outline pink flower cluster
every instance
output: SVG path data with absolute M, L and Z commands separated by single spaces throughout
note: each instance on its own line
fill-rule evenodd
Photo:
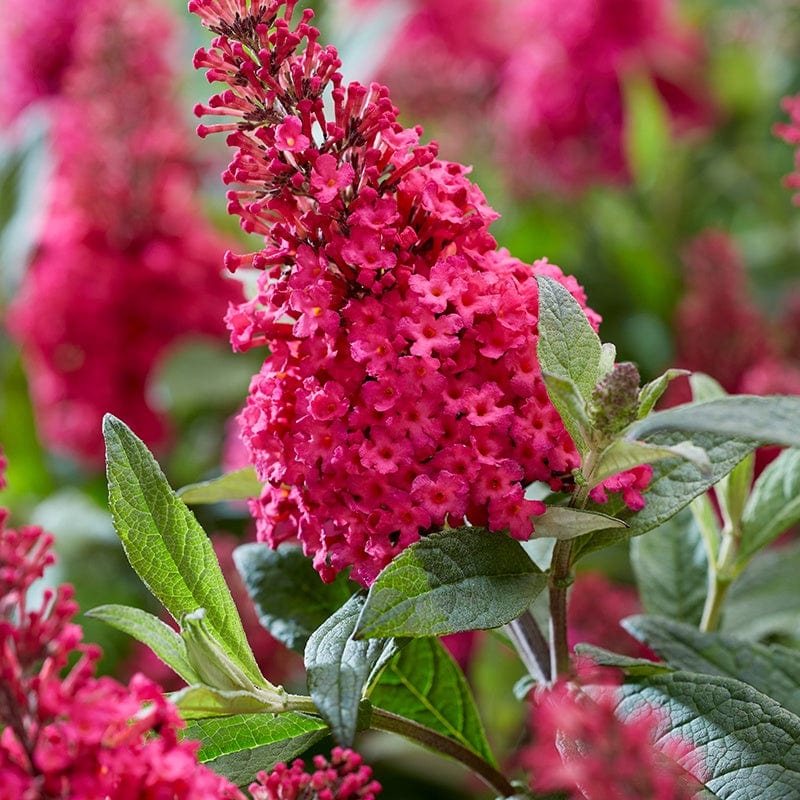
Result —
M 78 610 L 69 585 L 45 591 L 40 605 L 33 607 L 30 588 L 52 562 L 52 537 L 34 526 L 15 530 L 6 527 L 8 512 L 0 508 L 0 751 L 0 800 L 37 800 L 41 798 L 79 798 L 126 800 L 225 800 L 245 800 L 236 787 L 196 762 L 197 743 L 178 739 L 182 722 L 175 708 L 165 700 L 159 686 L 139 675 L 126 686 L 110 678 L 94 676 L 95 664 L 100 654 L 98 648 L 81 644 L 82 630 L 73 620 Z
M 800 292 L 789 293 L 781 317 L 776 320 L 768 319 L 753 300 L 746 281 L 746 268 L 735 241 L 723 231 L 709 230 L 694 238 L 683 257 L 686 269 L 686 292 L 676 311 L 676 334 L 679 365 L 688 369 L 705 372 L 716 378 L 727 391 L 758 394 L 800 394 L 800 360 L 797 355 L 800 344 Z
M 48 445 L 78 457 L 99 462 L 103 454 L 99 420 L 109 411 L 126 420 L 152 446 L 165 440 L 167 423 L 146 393 L 147 383 L 158 361 L 179 338 L 191 334 L 221 336 L 224 332 L 223 316 L 228 302 L 243 298 L 239 284 L 221 276 L 219 264 L 226 243 L 204 223 L 195 195 L 200 171 L 186 145 L 186 132 L 168 88 L 175 80 L 165 56 L 151 47 L 152 40 L 169 38 L 172 23 L 160 8 L 146 1 L 124 9 L 96 0 L 59 4 L 48 24 L 64 26 L 54 41 L 43 41 L 36 31 L 0 42 L 0 51 L 13 60 L 46 60 L 59 42 L 58 75 L 48 76 L 45 108 L 51 127 L 49 143 L 55 168 L 47 188 L 45 219 L 33 260 L 8 315 L 9 329 L 22 346 L 40 430 Z M 52 12 L 52 3 L 35 0 L 5 11 L 3 32 L 29 24 Z
M 450 129 L 475 130 L 477 116 L 486 116 L 499 162 L 506 164 L 509 181 L 520 190 L 541 189 L 578 190 L 595 181 L 625 182 L 630 178 L 624 145 L 626 117 L 624 82 L 634 76 L 649 80 L 668 111 L 675 132 L 679 134 L 709 126 L 714 115 L 703 75 L 703 49 L 698 36 L 676 18 L 671 0 L 577 0 L 566 5 L 554 0 L 506 0 L 500 14 L 496 3 L 481 0 L 415 0 L 412 13 L 400 29 L 377 74 L 385 82 L 402 105 L 443 125 L 450 145 Z M 378 6 L 380 0 L 352 0 L 358 5 Z
M 262 772 L 258 774 L 258 781 L 249 787 L 253 800 L 374 800 L 381 791 L 381 784 L 371 779 L 372 769 L 363 764 L 361 756 L 352 750 L 336 747 L 332 750 L 330 761 L 319 755 L 313 759 L 315 769 L 313 773 L 306 772 L 304 762 L 297 758 L 290 767 L 282 763 L 277 764 L 270 773 Z
M 782 99 L 781 108 L 789 115 L 790 119 L 788 123 L 783 122 L 773 125 L 773 132 L 787 143 L 795 147 L 795 171 L 784 179 L 784 183 L 789 189 L 796 190 L 793 200 L 795 204 L 800 205 L 800 147 L 800 101 L 800 94 L 793 96 L 788 96 Z
M 615 715 L 615 686 L 595 687 L 591 698 L 577 685 L 561 681 L 550 687 L 532 693 L 531 728 L 534 740 L 520 755 L 520 763 L 531 775 L 531 787 L 538 792 L 563 792 L 569 800 L 690 800 L 701 786 L 677 764 L 693 761 L 694 745 L 674 737 L 662 738 L 663 720 L 656 709 L 648 707 L 632 719 L 622 723 Z
M 524 485 L 542 480 L 555 489 L 569 489 L 580 459 L 548 397 L 537 365 L 537 274 L 555 277 L 584 305 L 586 297 L 578 284 L 544 259 L 529 267 L 497 247 L 487 228 L 497 216 L 461 165 L 436 160 L 436 146 L 419 144 L 420 128 L 403 129 L 384 86 L 342 83 L 335 49 L 321 47 L 307 11 L 293 30 L 289 23 L 295 0 L 193 0 L 189 5 L 218 36 L 209 50 L 197 51 L 196 65 L 230 86 L 197 113 L 230 116 L 236 121 L 200 127 L 201 135 L 225 130 L 236 154 L 223 179 L 244 186 L 229 193 L 230 211 L 241 216 L 244 229 L 265 236 L 265 249 L 248 255 L 227 257 L 231 269 L 247 264 L 262 269 L 257 296 L 227 314 L 234 349 L 268 346 L 271 353 L 253 382 L 240 421 L 244 439 L 265 489 L 253 506 L 260 537 L 273 545 L 297 535 L 325 580 L 352 564 L 352 577 L 367 585 L 397 553 L 425 532 L 465 522 L 527 539 L 544 505 L 524 498 Z M 330 92 L 332 112 L 325 112 L 324 92 Z M 598 315 L 585 311 L 595 327 Z

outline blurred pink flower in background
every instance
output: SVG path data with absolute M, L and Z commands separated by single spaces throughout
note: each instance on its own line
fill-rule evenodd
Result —
M 569 800 L 690 800 L 701 787 L 678 763 L 692 765 L 693 770 L 699 769 L 695 746 L 675 735 L 663 736 L 666 720 L 658 709 L 645 706 L 633 717 L 623 723 L 615 715 L 615 686 L 591 686 L 591 696 L 578 685 L 561 680 L 552 686 L 534 689 L 530 694 L 531 706 L 530 726 L 533 742 L 519 754 L 520 764 L 531 774 L 531 787 L 538 792 L 564 792 Z
M 94 0 L 59 5 L 49 24 L 58 26 L 59 57 L 50 68 L 46 63 L 53 45 L 42 37 L 35 23 L 53 4 L 33 1 L 0 26 L 0 52 L 15 64 L 31 62 L 44 73 L 31 72 L 29 88 L 23 91 L 21 81 L 8 81 L 0 90 L 6 108 L 21 108 L 38 97 L 43 99 L 50 126 L 49 142 L 54 168 L 47 190 L 45 219 L 32 262 L 9 312 L 8 327 L 22 347 L 40 432 L 48 446 L 91 462 L 102 459 L 101 417 L 107 411 L 121 417 L 152 446 L 164 442 L 168 424 L 146 395 L 147 380 L 166 349 L 184 335 L 199 334 L 220 337 L 224 332 L 223 317 L 228 303 L 242 299 L 239 284 L 221 277 L 219 263 L 226 244 L 203 219 L 196 195 L 200 174 L 174 94 L 175 78 L 164 49 L 153 49 L 151 41 L 169 42 L 173 35 L 172 21 L 161 7 L 144 2 L 125 9 Z
M 466 144 L 478 132 L 485 117 L 491 146 L 512 187 L 520 191 L 543 190 L 574 191 L 596 182 L 626 183 L 631 176 L 624 145 L 627 114 L 624 83 L 631 78 L 647 79 L 664 105 L 675 135 L 708 128 L 715 115 L 704 73 L 704 47 L 698 34 L 680 20 L 670 0 L 580 0 L 567 4 L 546 0 L 510 0 L 501 5 L 485 0 L 472 0 L 468 3 L 416 0 L 389 50 L 376 69 L 376 78 L 388 85 L 400 106 L 417 117 L 437 119 L 437 133 L 445 151 L 463 155 Z M 382 0 L 352 0 L 358 6 L 380 7 Z

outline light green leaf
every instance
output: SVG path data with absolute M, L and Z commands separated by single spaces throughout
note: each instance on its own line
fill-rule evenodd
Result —
M 673 672 L 673 668 L 665 664 L 642 658 L 635 658 L 612 652 L 605 649 L 584 643 L 577 643 L 574 651 L 579 655 L 588 657 L 595 666 L 619 668 L 630 676 L 638 677 Z
M 187 658 L 185 645 L 178 632 L 153 615 L 140 609 L 121 605 L 106 604 L 86 612 L 87 616 L 104 621 L 111 626 L 128 634 L 149 647 L 157 657 L 173 670 L 185 681 L 190 684 L 197 682 L 199 678 Z
M 701 372 L 695 372 L 690 375 L 689 382 L 693 400 L 697 402 L 703 402 L 728 396 L 728 394 L 719 382 L 711 376 Z
M 322 720 L 296 712 L 289 712 L 280 715 L 250 714 L 205 719 L 190 723 L 185 732 L 185 739 L 198 739 L 202 742 L 198 755 L 198 761 L 240 786 L 245 786 L 253 781 L 260 770 L 270 771 L 277 762 L 290 762 L 326 735 L 329 729 Z
M 583 459 L 587 452 L 591 426 L 586 411 L 586 405 L 576 385 L 572 380 L 559 377 L 543 371 L 542 377 L 546 387 L 549 399 L 558 411 L 564 425 L 573 440 L 580 455 Z
M 788 546 L 771 548 L 757 553 L 729 590 L 723 613 L 722 630 L 745 638 L 757 640 L 771 636 L 782 635 L 800 639 L 800 592 L 797 587 L 800 574 L 800 543 L 794 543 Z
M 659 729 L 659 743 L 668 742 L 671 735 L 694 745 L 696 749 L 678 760 L 689 771 L 698 771 L 708 789 L 726 800 L 784 800 L 800 796 L 800 718 L 781 707 L 778 703 L 744 683 L 728 678 L 682 671 L 657 675 L 626 684 L 622 688 L 617 713 L 624 721 L 641 713 L 644 707 L 654 707 L 667 715 L 667 720 Z
M 357 586 L 340 573 L 330 585 L 323 582 L 314 568 L 310 559 L 303 554 L 300 547 L 291 545 L 274 550 L 262 542 L 241 545 L 234 551 L 234 561 L 255 606 L 261 624 L 277 639 L 291 649 L 303 653 L 309 636 L 346 602 Z
M 178 496 L 188 505 L 207 504 L 228 501 L 244 500 L 261 495 L 262 486 L 253 467 L 247 467 L 210 480 L 187 485 L 177 491 Z
M 689 442 L 683 442 L 669 446 L 660 446 L 643 442 L 618 439 L 608 446 L 599 456 L 597 468 L 593 471 L 592 486 L 598 485 L 608 478 L 642 464 L 652 464 L 663 459 L 679 457 L 691 462 L 702 475 L 710 474 L 711 466 L 708 455 L 703 449 Z
M 762 445 L 771 444 L 790 446 L 800 446 L 800 396 L 765 396 L 737 395 L 723 397 L 702 402 L 687 404 L 653 414 L 628 426 L 625 431 L 625 438 L 632 440 L 646 439 L 656 432 L 678 431 L 685 435 L 695 433 L 720 434 L 739 439 L 750 439 Z
M 584 511 L 566 507 L 554 506 L 548 506 L 544 514 L 534 518 L 535 530 L 531 538 L 542 538 L 571 539 L 596 530 L 612 528 L 625 528 L 627 524 L 622 521 L 601 513 Z
M 693 437 L 693 443 L 706 451 L 713 468 L 710 476 L 701 474 L 693 464 L 682 459 L 666 459 L 653 464 L 653 476 L 645 493 L 646 507 L 637 513 L 626 508 L 620 496 L 612 496 L 607 503 L 596 508 L 626 521 L 630 527 L 626 531 L 613 530 L 596 532 L 576 540 L 574 551 L 575 559 L 595 550 L 612 545 L 629 537 L 638 536 L 660 525 L 717 482 L 757 446 L 755 442 L 738 441 L 726 435 L 698 434 Z M 683 435 L 678 432 L 653 434 L 649 441 L 658 446 L 675 446 L 683 440 Z
M 170 695 L 170 700 L 176 705 L 185 721 L 215 717 L 254 713 L 273 713 L 274 709 L 268 704 L 263 703 L 258 697 L 249 692 L 241 690 L 223 690 L 196 683 Z
M 414 721 L 455 740 L 491 764 L 496 763 L 489 747 L 471 691 L 461 670 L 440 642 L 433 638 L 409 640 L 392 659 L 370 693 L 370 699 L 374 706 Z
M 669 369 L 656 379 L 644 385 L 640 390 L 638 418 L 641 419 L 648 415 L 653 409 L 658 401 L 667 389 L 669 383 L 676 378 L 681 376 L 690 375 L 689 371 L 680 369 Z
M 305 650 L 305 663 L 309 693 L 320 713 L 330 725 L 336 742 L 344 746 L 351 746 L 356 733 L 360 702 L 373 675 L 395 651 L 393 641 L 384 639 L 354 640 L 353 633 L 364 604 L 364 595 L 354 595 L 309 637 Z
M 646 612 L 693 624 L 699 624 L 704 606 L 707 586 L 708 563 L 703 542 L 693 516 L 688 510 L 684 510 L 645 536 L 638 537 L 631 542 L 631 559 L 642 603 Z
M 589 400 L 597 382 L 602 353 L 601 342 L 578 303 L 561 283 L 549 277 L 537 276 L 539 292 L 539 316 L 538 325 L 539 335 L 537 352 L 542 371 L 575 383 L 584 401 Z
M 647 616 L 634 616 L 623 621 L 623 627 L 638 640 L 646 644 L 672 667 L 693 672 L 734 678 L 751 686 L 779 703 L 794 714 L 800 714 L 800 651 L 778 646 L 756 644 L 728 634 L 700 632 L 697 628 L 662 618 Z
M 199 608 L 207 610 L 206 622 L 222 645 L 256 685 L 266 685 L 248 643 L 236 608 L 209 539 L 191 512 L 171 489 L 158 465 L 142 441 L 136 437 L 124 423 L 109 414 L 102 421 L 106 444 L 109 502 L 115 528 L 131 565 L 148 588 L 177 621 Z
M 443 531 L 423 538 L 399 554 L 380 574 L 371 587 L 355 633 L 356 638 L 399 636 L 422 637 L 476 629 L 498 628 L 521 615 L 546 586 L 547 578 L 529 558 L 519 542 L 501 533 L 491 533 L 482 528 L 463 527 Z
M 625 121 L 623 138 L 626 156 L 638 186 L 651 186 L 663 173 L 667 165 L 667 160 L 672 152 L 670 115 L 662 96 L 645 70 L 637 70 L 627 72 L 622 82 L 625 110 L 624 117 Z
M 753 487 L 742 514 L 742 535 L 739 554 L 740 563 L 744 563 L 758 550 L 770 543 L 800 520 L 800 449 L 788 449 L 783 452 L 765 468 Z
M 609 342 L 601 344 L 601 356 L 598 368 L 598 381 L 600 380 L 612 370 L 614 366 L 616 357 L 616 346 Z

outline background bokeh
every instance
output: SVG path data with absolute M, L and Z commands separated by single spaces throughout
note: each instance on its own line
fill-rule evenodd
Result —
M 420 123 L 441 146 L 440 157 L 474 165 L 473 177 L 502 216 L 492 229 L 499 243 L 524 261 L 547 257 L 585 285 L 591 306 L 604 317 L 600 333 L 649 380 L 671 365 L 706 371 L 731 391 L 800 394 L 800 212 L 792 201 L 793 148 L 773 128 L 790 120 L 780 101 L 800 91 L 800 3 L 795 0 L 695 0 L 683 4 L 654 0 L 433 0 L 320 0 L 314 4 L 324 40 L 338 44 L 346 78 L 386 82 L 406 124 Z M 222 320 L 228 303 L 248 290 L 221 269 L 225 248 L 253 250 L 225 211 L 224 188 L 217 177 L 227 162 L 222 137 L 196 140 L 192 107 L 211 92 L 191 66 L 192 53 L 207 37 L 178 0 L 149 0 L 133 9 L 93 0 L 0 0 L 0 440 L 10 465 L 2 502 L 19 523 L 39 523 L 56 534 L 61 566 L 51 581 L 73 581 L 82 608 L 110 602 L 152 606 L 127 566 L 107 517 L 100 433 L 101 413 L 114 411 L 153 447 L 174 487 L 204 480 L 241 463 L 234 416 L 259 365 L 258 354 L 232 354 Z M 573 626 L 586 639 L 623 649 L 616 620 L 637 610 L 626 551 L 620 547 L 586 560 L 573 603 Z M 523 739 L 522 710 L 511 693 L 500 693 L 521 675 L 503 640 L 486 634 L 458 651 L 479 696 L 492 743 L 511 760 Z M 459 773 L 380 737 L 367 746 L 388 798 L 481 796 Z M 252 535 L 244 507 L 222 504 L 197 509 L 225 564 L 234 545 Z M 105 647 L 104 670 L 158 669 L 124 637 L 86 618 L 87 637 Z M 264 634 L 258 647 L 267 675 L 297 681 L 297 663 Z M 669 403 L 689 399 L 680 385 L 667 396 Z

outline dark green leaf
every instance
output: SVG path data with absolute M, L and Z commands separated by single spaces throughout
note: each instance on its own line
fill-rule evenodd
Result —
M 107 414 L 102 424 L 106 442 L 109 502 L 115 528 L 131 565 L 148 588 L 176 620 L 201 608 L 206 609 L 206 622 L 218 640 L 256 685 L 265 685 L 248 643 L 236 608 L 209 539 L 191 512 L 171 489 L 158 465 L 142 441 L 136 437 L 123 422 Z
M 777 459 L 770 463 L 758 478 L 746 503 L 742 517 L 742 536 L 739 554 L 741 563 L 745 561 L 757 551 L 774 540 L 800 520 L 800 449 L 789 449 L 780 454 Z
M 86 612 L 87 616 L 102 620 L 113 627 L 126 633 L 149 647 L 159 659 L 172 669 L 184 680 L 190 684 L 200 680 L 187 658 L 185 643 L 177 632 L 155 616 L 137 608 L 119 605 L 107 604 Z
M 406 643 L 388 664 L 370 694 L 370 699 L 374 706 L 417 722 L 458 742 L 491 764 L 495 762 L 484 733 L 471 691 L 461 670 L 438 640 L 428 638 L 412 640 Z
M 646 676 L 674 671 L 671 667 L 661 663 L 642 658 L 635 658 L 612 652 L 605 649 L 584 643 L 580 643 L 575 646 L 575 652 L 582 656 L 589 657 L 594 665 L 604 667 L 611 667 L 620 669 L 630 676 Z
M 690 403 L 664 411 L 654 413 L 642 420 L 632 423 L 625 431 L 625 438 L 632 440 L 648 438 L 654 433 L 665 431 L 679 431 L 685 436 L 693 433 L 720 434 L 739 439 L 750 439 L 762 445 L 771 444 L 790 446 L 800 446 L 800 396 L 758 396 L 738 395 L 723 397 L 698 403 Z M 699 443 L 692 437 L 694 444 Z
M 309 637 L 305 650 L 305 663 L 309 693 L 320 713 L 330 725 L 335 739 L 344 746 L 352 745 L 358 722 L 359 704 L 374 673 L 380 670 L 395 649 L 392 640 L 380 639 L 354 640 L 352 635 L 364 604 L 364 595 L 354 595 Z
M 252 497 L 257 497 L 261 494 L 262 484 L 258 479 L 253 467 L 247 467 L 210 480 L 187 485 L 178 490 L 177 495 L 188 505 L 204 504 L 228 501 L 245 500 Z
M 578 303 L 564 286 L 555 280 L 545 276 L 537 276 L 539 292 L 539 310 L 537 354 L 543 373 L 548 373 L 564 380 L 570 380 L 577 386 L 581 396 L 586 402 L 590 399 L 598 379 L 599 367 L 602 355 L 600 339 L 591 326 L 585 314 Z M 553 402 L 560 414 L 561 409 Z
M 275 551 L 260 542 L 239 546 L 234 553 L 234 561 L 254 603 L 261 623 L 273 636 L 291 649 L 303 653 L 309 636 L 329 617 L 346 602 L 356 587 L 341 572 L 330 585 L 323 582 L 314 568 L 310 559 L 303 554 L 301 548 L 296 546 L 284 546 Z
M 690 772 L 694 770 L 710 790 L 726 800 L 785 800 L 800 796 L 800 718 L 781 707 L 778 703 L 740 681 L 711 675 L 678 671 L 670 674 L 657 675 L 626 684 L 621 689 L 621 700 L 616 711 L 622 719 L 633 718 L 641 712 L 643 706 L 655 707 L 667 715 L 668 724 L 659 726 L 659 743 L 669 742 L 670 735 L 694 745 L 697 750 L 679 760 Z
M 704 606 L 708 582 L 708 565 L 704 545 L 693 516 L 688 510 L 684 510 L 645 536 L 638 537 L 631 542 L 631 558 L 643 607 L 648 613 L 660 615 L 692 624 L 699 624 Z
M 571 539 L 596 530 L 612 528 L 625 528 L 627 524 L 622 521 L 601 513 L 584 511 L 567 507 L 555 506 L 547 506 L 545 514 L 535 517 L 535 530 L 531 538 L 542 538 Z
M 279 715 L 261 714 L 248 714 L 199 720 L 189 725 L 185 732 L 185 739 L 200 739 L 202 744 L 198 754 L 199 761 L 240 786 L 250 784 L 261 770 L 271 770 L 277 762 L 289 762 L 325 736 L 329 729 L 322 720 L 299 713 L 290 712 Z
M 371 587 L 356 630 L 356 638 L 399 636 L 421 637 L 447 634 L 467 630 L 497 628 L 519 616 L 545 587 L 548 580 L 530 559 L 519 542 L 501 533 L 491 533 L 482 528 L 464 527 L 433 534 L 418 541 L 397 556 L 380 574 Z
M 779 703 L 794 714 L 800 714 L 800 651 L 778 646 L 768 646 L 757 644 L 726 634 L 701 632 L 694 627 L 658 617 L 636 616 L 624 620 L 623 625 L 636 639 L 645 643 L 672 667 L 688 671 L 733 678 L 748 684 Z
M 797 587 L 800 574 L 800 542 L 788 546 L 765 550 L 756 554 L 743 572 L 730 588 L 723 611 L 722 626 L 723 630 L 745 638 L 756 640 L 775 635 L 783 635 L 800 638 L 800 592 Z
M 756 443 L 736 440 L 725 435 L 695 434 L 692 442 L 705 450 L 712 465 L 712 475 L 704 475 L 692 464 L 682 459 L 669 459 L 657 462 L 653 466 L 653 476 L 645 494 L 646 507 L 637 513 L 627 509 L 619 496 L 610 498 L 607 504 L 596 508 L 624 520 L 630 525 L 626 531 L 613 530 L 596 532 L 576 541 L 574 553 L 575 559 L 595 550 L 612 545 L 629 537 L 638 536 L 660 525 L 686 506 L 691 500 L 704 492 L 729 472 L 756 447 Z M 685 438 L 678 432 L 655 434 L 649 439 L 653 444 L 671 446 L 679 444 Z

